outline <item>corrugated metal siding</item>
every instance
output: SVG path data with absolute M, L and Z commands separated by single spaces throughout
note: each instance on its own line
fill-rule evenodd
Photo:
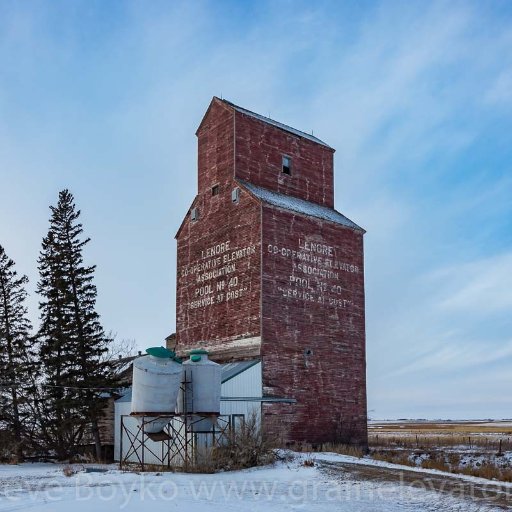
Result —
M 261 413 L 261 402 L 236 402 L 221 402 L 221 414 L 224 415 L 244 415 L 246 419 L 250 418 L 254 415 L 259 418 Z
M 131 411 L 131 402 L 125 402 L 127 401 L 120 402 L 119 400 L 115 402 L 115 406 L 114 431 L 115 435 L 114 448 L 114 460 L 120 460 L 120 439 L 121 417 L 123 415 L 129 415 Z M 123 443 L 125 450 L 128 445 L 128 439 L 125 433 L 123 439 Z
M 226 382 L 222 384 L 221 393 L 222 397 L 262 397 L 262 381 L 261 362 L 260 362 Z
M 221 393 L 221 397 L 256 398 L 262 397 L 262 379 L 261 362 L 260 362 L 226 382 L 222 384 Z M 221 401 L 221 414 L 226 415 L 243 414 L 247 419 L 255 415 L 259 418 L 261 413 L 261 403 L 248 401 Z

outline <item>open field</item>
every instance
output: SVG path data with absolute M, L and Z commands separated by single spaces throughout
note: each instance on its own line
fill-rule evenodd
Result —
M 371 456 L 375 459 L 417 467 L 436 469 L 447 472 L 458 473 L 508 482 L 512 482 L 512 420 L 496 421 L 485 420 L 479 421 L 417 421 L 405 420 L 389 422 L 372 422 L 369 427 L 369 443 Z
M 411 448 L 425 446 L 433 448 L 460 446 L 471 448 L 479 447 L 484 449 L 500 451 L 500 442 L 502 451 L 512 451 L 512 420 L 494 421 L 468 421 L 460 422 L 450 421 L 440 422 L 403 420 L 394 422 L 370 422 L 369 427 L 369 442 L 371 447 L 398 447 Z
M 371 421 L 369 424 L 369 431 L 371 434 L 378 433 L 415 433 L 446 434 L 451 433 L 468 434 L 472 433 L 477 434 L 502 435 L 507 435 L 512 436 L 512 419 L 507 420 L 498 420 L 446 421 L 408 420 L 386 421 Z

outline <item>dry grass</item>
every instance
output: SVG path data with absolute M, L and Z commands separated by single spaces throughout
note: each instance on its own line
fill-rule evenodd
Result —
M 358 446 L 338 443 L 327 443 L 323 445 L 321 451 L 326 452 L 332 452 L 344 455 L 353 456 L 353 457 L 362 458 L 364 454 L 364 452 L 362 448 Z
M 494 480 L 506 482 L 512 482 L 512 469 L 508 468 L 500 468 L 495 466 L 491 464 L 483 464 L 479 467 L 470 467 L 461 469 L 455 472 L 472 476 Z
M 291 448 L 293 451 L 300 452 L 329 452 L 361 458 L 365 455 L 365 452 L 360 446 L 341 443 L 327 443 L 319 444 L 315 445 L 307 443 L 301 443 Z
M 512 467 L 500 467 L 496 464 L 489 462 L 478 465 L 465 466 L 461 465 L 461 458 L 459 454 L 441 452 L 417 453 L 404 450 L 377 450 L 373 449 L 371 455 L 373 459 L 412 467 L 419 467 L 415 459 L 420 455 L 429 457 L 420 461 L 419 466 L 425 469 L 432 469 L 455 474 L 462 474 L 499 481 L 508 482 L 512 482 Z
M 427 459 L 422 461 L 421 466 L 422 468 L 427 469 L 433 469 L 446 472 L 450 472 L 452 469 L 450 465 L 446 462 L 444 460 L 436 459 Z
M 447 453 L 446 452 L 445 457 L 450 465 L 452 467 L 456 467 L 460 466 L 461 462 L 461 458 L 460 454 L 456 453 Z
M 449 434 L 439 435 L 426 433 L 421 435 L 411 435 L 406 433 L 386 434 L 378 434 L 370 433 L 369 438 L 369 443 L 370 447 L 380 448 L 384 447 L 393 448 L 424 449 L 430 449 L 447 447 L 466 446 L 470 448 L 478 447 L 487 451 L 512 451 L 512 437 L 498 437 L 494 434 L 488 436 L 483 434 L 469 436 L 465 436 L 457 434 Z
M 372 457 L 378 460 L 405 465 L 462 474 L 508 482 L 512 481 L 512 469 L 511 464 L 496 456 L 512 450 L 512 421 L 442 422 L 405 422 L 373 424 L 369 430 L 369 443 Z
M 406 434 L 420 434 L 424 433 L 430 435 L 456 434 L 463 436 L 474 434 L 479 434 L 503 436 L 512 436 L 512 420 L 507 421 L 497 421 L 493 422 L 487 421 L 463 422 L 438 422 L 408 421 L 389 423 L 373 423 L 368 426 L 371 434 L 387 433 Z
M 371 454 L 372 459 L 390 463 L 404 465 L 414 467 L 417 465 L 409 459 L 408 454 L 404 452 L 381 451 L 376 451 Z

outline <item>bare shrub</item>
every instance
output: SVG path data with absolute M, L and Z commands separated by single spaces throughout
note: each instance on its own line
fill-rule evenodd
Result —
M 7 464 L 12 465 L 18 465 L 20 461 L 19 460 L 18 456 L 15 454 L 11 454 L 11 455 L 8 461 L 7 460 Z
M 69 477 L 70 477 L 77 473 L 76 469 L 72 466 L 68 464 L 69 465 L 64 466 L 62 470 L 64 476 Z
M 98 463 L 101 461 L 98 461 L 93 453 L 89 451 L 87 451 L 83 453 L 76 454 L 69 458 L 69 462 L 71 463 L 75 463 L 90 464 Z
M 15 442 L 11 432 L 7 430 L 0 430 L 0 462 L 11 464 L 18 464 L 17 450 L 18 446 Z
M 446 457 L 451 468 L 456 468 L 460 466 L 461 462 L 461 458 L 460 454 L 456 453 L 448 453 L 447 452 Z
M 302 465 L 305 467 L 313 467 L 315 466 L 315 462 L 312 456 L 306 456 L 302 462 Z
M 189 472 L 210 473 L 226 470 L 236 470 L 269 464 L 276 461 L 277 455 L 271 444 L 265 440 L 261 433 L 259 425 L 259 419 L 257 415 L 252 415 L 238 428 L 230 433 L 219 446 L 211 448 L 199 457 L 197 463 L 184 469 Z

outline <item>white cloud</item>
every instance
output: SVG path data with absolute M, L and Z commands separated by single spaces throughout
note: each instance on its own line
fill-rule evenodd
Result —
M 0 218 L 17 209 L 16 220 L 0 225 L 0 233 L 25 270 L 33 265 L 46 224 L 47 207 L 63 184 L 73 188 L 86 217 L 86 230 L 92 236 L 91 259 L 98 264 L 98 283 L 104 323 L 124 337 L 136 337 L 141 345 L 160 341 L 174 325 L 174 233 L 195 192 L 196 145 L 193 133 L 213 93 L 302 129 L 311 130 L 336 148 L 337 207 L 365 228 L 369 381 L 370 399 L 386 411 L 415 407 L 418 400 L 441 395 L 447 404 L 463 399 L 464 388 L 451 373 L 469 368 L 475 374 L 487 371 L 486 388 L 490 394 L 502 386 L 507 374 L 489 369 L 511 356 L 507 317 L 511 307 L 512 241 L 505 230 L 512 211 L 510 170 L 495 152 L 509 146 L 510 119 L 504 119 L 503 105 L 508 104 L 511 63 L 509 26 L 475 4 L 389 2 L 374 4 L 355 15 L 345 5 L 327 10 L 324 4 L 285 2 L 255 3 L 254 12 L 239 11 L 234 21 L 220 3 L 126 4 L 121 23 L 89 40 L 79 12 L 64 12 L 61 33 L 46 10 L 19 8 L 0 41 L 0 59 L 10 78 L 0 85 L 0 108 L 4 125 L 0 127 Z M 408 389 L 392 403 L 390 399 L 399 388 Z M 504 124 L 494 131 L 495 116 Z M 33 286 L 38 274 L 32 269 Z
M 500 312 L 512 313 L 512 251 L 466 263 L 462 263 L 450 266 L 437 271 L 434 278 L 441 288 L 439 300 L 437 307 L 443 314 L 449 314 L 455 311 L 464 313 L 473 316 L 486 316 L 491 313 Z
M 443 342 L 431 348 L 428 353 L 418 355 L 413 362 L 394 371 L 389 374 L 389 377 L 428 371 L 440 374 L 453 373 L 462 370 L 469 370 L 475 367 L 485 367 L 493 363 L 508 360 L 512 361 L 512 340 L 504 341 L 500 340 L 500 346 L 489 349 L 489 344 L 487 340 L 481 340 L 477 341 L 447 337 Z

